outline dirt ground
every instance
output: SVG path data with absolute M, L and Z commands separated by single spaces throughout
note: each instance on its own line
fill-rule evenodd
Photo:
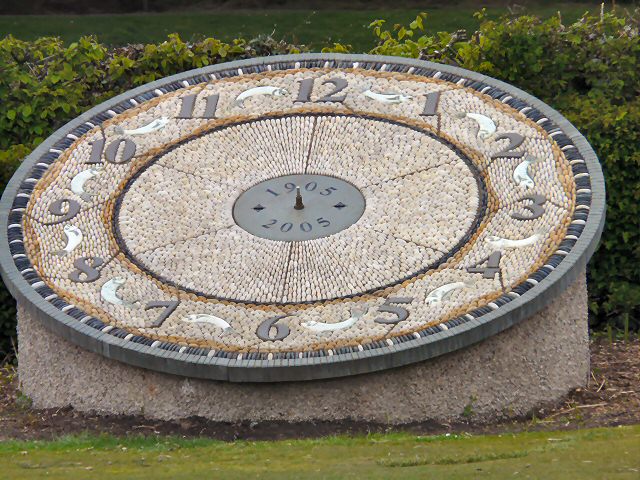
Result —
M 30 400 L 19 393 L 16 371 L 11 365 L 0 368 L 0 440 L 17 439 L 31 440 L 56 438 L 64 435 L 85 433 L 94 434 L 106 433 L 119 436 L 142 435 L 197 437 L 203 436 L 223 440 L 252 440 L 317 437 L 335 434 L 357 434 L 390 431 L 388 426 L 355 422 L 294 424 L 282 422 L 243 423 L 237 424 L 214 422 L 199 418 L 168 422 L 148 420 L 138 416 L 102 416 L 77 412 L 70 408 L 39 410 L 30 408 Z M 528 430 L 552 430 L 640 424 L 640 342 L 637 338 L 627 343 L 599 338 L 591 343 L 591 377 L 586 388 L 573 390 L 560 403 L 532 412 L 528 417 L 513 421 L 489 424 L 474 422 L 472 415 L 466 422 L 454 424 L 441 424 L 433 422 L 408 424 L 390 429 L 396 431 L 405 431 L 423 435 L 459 432 L 467 432 L 475 434 L 513 432 Z

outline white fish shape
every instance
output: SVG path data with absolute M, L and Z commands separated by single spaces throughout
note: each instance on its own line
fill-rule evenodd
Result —
M 96 195 L 86 191 L 85 192 L 84 186 L 86 182 L 101 174 L 101 167 L 92 167 L 75 175 L 71 181 L 71 191 L 77 195 L 85 201 L 90 201 L 92 196 Z
M 156 119 L 144 126 L 134 129 L 124 129 L 120 126 L 115 126 L 115 132 L 120 135 L 129 135 L 133 136 L 138 135 L 142 135 L 158 131 L 163 129 L 169 122 L 169 117 L 163 117 Z
M 235 101 L 235 105 L 241 107 L 239 108 L 244 108 L 244 101 L 248 98 L 261 95 L 265 95 L 279 97 L 284 96 L 290 93 L 284 88 L 272 86 L 257 86 L 249 89 L 241 93 L 236 97 Z
M 513 173 L 513 179 L 518 187 L 523 187 L 528 189 L 533 188 L 535 184 L 528 171 L 529 166 L 537 162 L 539 160 L 535 157 L 531 156 L 527 156 L 521 163 L 516 166 Z
M 384 104 L 397 104 L 406 102 L 412 99 L 412 97 L 408 95 L 399 94 L 395 93 L 375 93 L 369 89 L 362 93 L 366 97 Z
M 352 307 L 350 311 L 351 317 L 341 322 L 333 323 L 329 323 L 319 322 L 312 320 L 308 322 L 303 322 L 302 326 L 314 332 L 323 332 L 346 329 L 352 326 L 368 312 L 369 308 L 366 305 L 362 307 Z
M 486 140 L 492 136 L 496 131 L 496 126 L 492 119 L 482 114 L 466 112 L 458 114 L 458 118 L 470 118 L 476 122 L 479 126 L 479 130 L 477 134 L 479 139 Z
M 488 236 L 486 240 L 492 247 L 497 249 L 502 250 L 513 248 L 519 248 L 531 245 L 535 243 L 540 240 L 543 236 L 545 232 L 543 231 L 538 231 L 530 236 L 526 238 L 522 239 L 509 239 L 496 236 Z
M 234 333 L 236 332 L 227 321 L 219 317 L 213 315 L 207 314 L 192 314 L 182 319 L 183 322 L 192 323 L 203 323 L 210 324 L 217 327 L 223 329 L 223 334 Z
M 65 225 L 63 231 L 66 238 L 66 244 L 64 248 L 56 252 L 56 255 L 61 256 L 65 256 L 72 252 L 82 241 L 83 237 L 82 231 L 77 227 L 73 225 Z
M 454 282 L 440 286 L 430 292 L 426 298 L 426 303 L 430 306 L 434 306 L 439 304 L 451 295 L 454 290 L 465 288 L 473 284 L 473 282 L 464 282 L 460 281 L 458 282 Z
M 131 306 L 134 304 L 119 297 L 117 293 L 120 288 L 125 284 L 126 280 L 121 277 L 114 277 L 106 282 L 101 289 L 101 295 L 104 300 L 115 305 L 127 306 Z

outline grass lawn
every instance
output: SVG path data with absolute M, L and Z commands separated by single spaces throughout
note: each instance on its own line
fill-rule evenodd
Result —
M 400 23 L 408 24 L 420 10 L 357 10 L 323 10 L 319 11 L 297 10 L 251 10 L 190 13 L 111 15 L 0 16 L 0 37 L 10 34 L 25 40 L 32 40 L 41 36 L 60 36 L 67 42 L 75 41 L 82 35 L 95 34 L 103 42 L 114 45 L 163 41 L 169 33 L 177 32 L 186 40 L 199 35 L 216 37 L 227 41 L 237 37 L 253 38 L 261 34 L 273 34 L 276 39 L 283 38 L 291 42 L 308 44 L 315 48 L 334 42 L 352 44 L 357 51 L 368 51 L 373 45 L 373 36 L 366 26 L 374 19 L 383 18 L 388 20 L 389 24 Z M 430 8 L 426 26 L 428 31 L 451 31 L 462 28 L 473 31 L 477 24 L 472 14 L 481 7 L 470 4 L 466 6 Z M 545 17 L 555 15 L 560 9 L 564 22 L 571 22 L 578 18 L 588 9 L 589 5 L 560 2 L 553 5 L 532 6 L 526 11 Z M 488 12 L 493 18 L 508 12 L 502 8 L 489 8 Z
M 0 478 L 13 479 L 126 478 L 131 480 L 144 478 L 165 479 L 220 478 L 226 479 L 268 478 L 342 479 L 349 478 L 384 479 L 533 478 L 556 479 L 636 479 L 640 477 L 640 425 L 635 426 L 559 432 L 537 432 L 488 436 L 453 435 L 449 436 L 423 437 L 400 433 L 362 437 L 332 437 L 315 440 L 288 440 L 273 442 L 250 442 L 242 441 L 230 443 L 201 439 L 191 440 L 156 438 L 73 437 L 50 442 L 0 442 Z

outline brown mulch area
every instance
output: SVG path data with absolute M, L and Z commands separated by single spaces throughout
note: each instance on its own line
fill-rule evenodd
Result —
M 213 422 L 198 418 L 169 422 L 149 420 L 138 416 L 103 416 L 78 412 L 71 408 L 39 410 L 30 408 L 29 400 L 17 390 L 17 376 L 12 366 L 0 368 L 0 440 L 15 439 L 50 439 L 65 435 L 87 432 L 91 434 L 106 433 L 121 436 L 134 434 L 151 435 L 172 435 L 188 437 L 204 436 L 224 440 L 246 439 L 250 440 L 317 437 L 334 434 L 352 434 L 389 431 L 387 426 L 355 422 L 290 424 L 282 422 L 243 423 L 239 424 Z M 529 417 L 515 421 L 486 424 L 474 423 L 471 417 L 468 422 L 456 424 L 418 423 L 392 428 L 421 434 L 435 434 L 451 432 L 490 433 L 511 432 L 527 430 L 550 430 L 640 424 L 640 342 L 637 338 L 627 343 L 620 341 L 610 342 L 605 339 L 596 339 L 591 346 L 591 376 L 588 386 L 571 392 L 558 404 L 533 412 Z

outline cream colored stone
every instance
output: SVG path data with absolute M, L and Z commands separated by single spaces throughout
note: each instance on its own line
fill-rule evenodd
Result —
M 185 378 L 146 370 L 123 364 L 86 351 L 51 333 L 23 307 L 19 307 L 19 374 L 21 390 L 32 399 L 35 408 L 58 408 L 70 405 L 80 411 L 94 411 L 101 414 L 141 414 L 149 418 L 168 420 L 193 416 L 228 422 L 280 420 L 289 421 L 334 421 L 349 420 L 395 424 L 433 420 L 442 421 L 462 420 L 466 406 L 472 410 L 474 421 L 492 421 L 523 415 L 540 405 L 557 401 L 570 390 L 586 385 L 589 369 L 586 284 L 583 273 L 576 282 L 542 311 L 503 332 L 462 350 L 420 363 L 381 372 L 322 381 L 269 384 L 238 384 Z

